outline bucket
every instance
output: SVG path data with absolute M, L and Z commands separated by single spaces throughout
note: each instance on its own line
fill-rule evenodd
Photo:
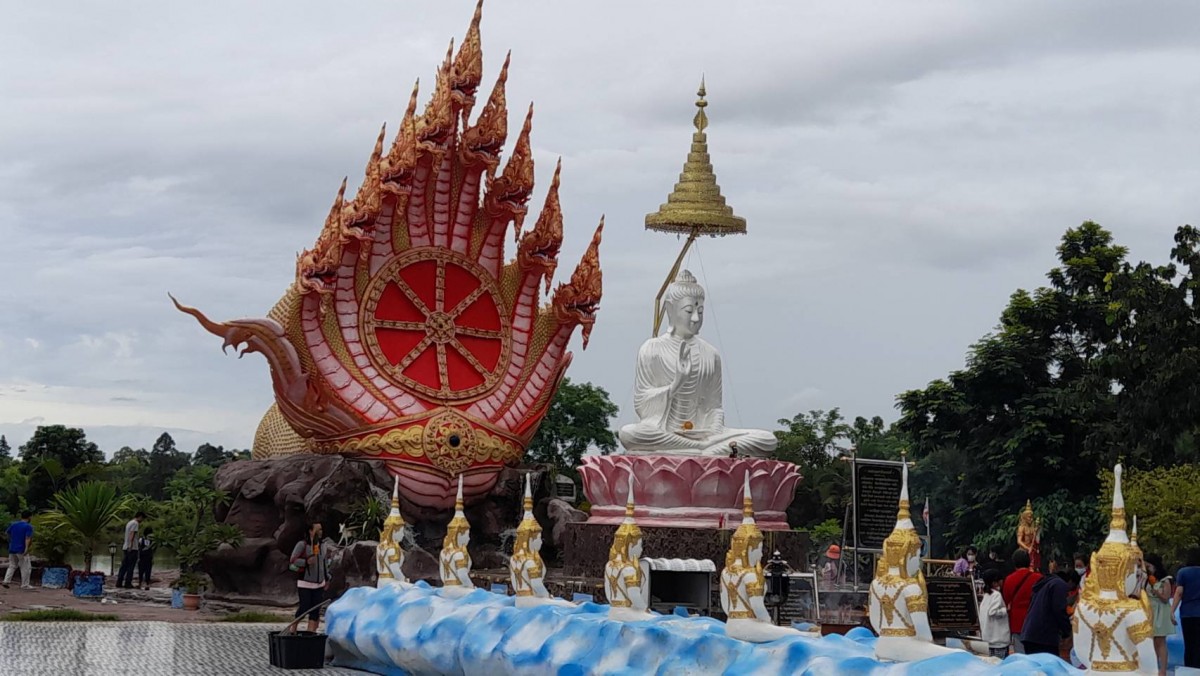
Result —
M 324 667 L 327 635 L 304 631 L 288 634 L 275 631 L 269 633 L 269 646 L 270 664 L 275 667 L 286 669 L 320 669 Z

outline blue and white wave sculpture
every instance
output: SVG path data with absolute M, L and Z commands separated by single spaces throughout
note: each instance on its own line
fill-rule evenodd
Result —
M 518 609 L 513 598 L 478 589 L 459 599 L 444 598 L 438 590 L 422 582 L 408 587 L 353 588 L 328 609 L 327 626 L 335 664 L 385 675 L 537 675 L 578 676 L 591 675 L 704 674 L 771 676 L 777 674 L 813 675 L 928 676 L 951 674 L 1004 676 L 1035 673 L 1056 676 L 1077 673 L 1063 662 L 1049 655 L 1014 655 L 995 666 L 964 653 L 904 664 L 886 664 L 873 659 L 873 636 L 865 629 L 854 629 L 846 636 L 796 637 L 763 644 L 751 644 L 724 636 L 724 624 L 713 619 L 660 616 L 640 622 L 618 622 L 607 619 L 607 606 L 587 603 L 574 607 L 546 606 Z

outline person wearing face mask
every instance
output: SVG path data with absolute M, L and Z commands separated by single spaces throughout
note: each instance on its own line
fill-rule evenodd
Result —
M 975 577 L 977 565 L 976 563 L 977 555 L 977 551 L 976 546 L 972 545 L 965 548 L 960 557 L 956 562 L 953 571 L 953 575 L 964 577 Z
M 1083 579 L 1087 577 L 1088 571 L 1087 562 L 1090 558 L 1090 554 L 1080 553 L 1076 553 L 1074 556 L 1074 560 L 1073 564 L 1075 572 Z

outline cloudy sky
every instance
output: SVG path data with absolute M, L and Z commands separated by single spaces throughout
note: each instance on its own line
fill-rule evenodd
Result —
M 569 376 L 603 385 L 631 420 L 633 356 L 649 333 L 652 299 L 682 242 L 642 226 L 671 189 L 687 151 L 697 80 L 708 77 L 711 149 L 724 195 L 749 225 L 748 236 L 703 241 L 687 264 L 710 291 L 705 335 L 724 352 L 729 423 L 762 428 L 804 409 L 840 407 L 848 415 L 895 417 L 894 397 L 959 367 L 969 344 L 991 329 L 1012 290 L 1042 284 L 1063 230 L 1090 218 L 1111 229 L 1134 257 L 1164 261 L 1177 225 L 1200 222 L 1200 8 L 1191 3 L 1043 2 L 769 2 L 488 0 L 483 20 L 486 88 L 510 48 L 509 109 L 536 101 L 534 136 L 541 201 L 555 157 L 563 157 L 562 201 L 567 222 L 561 274 L 570 272 L 599 216 L 606 213 L 604 304 L 588 351 L 578 352 Z M 450 37 L 462 38 L 474 4 L 469 0 L 325 3 L 279 2 L 9 3 L 0 28 L 0 244 L 6 275 L 0 298 L 0 432 L 20 444 L 39 421 L 83 426 L 110 453 L 121 445 L 148 446 L 167 428 L 189 449 L 203 440 L 246 448 L 271 396 L 265 361 L 221 356 L 218 341 L 168 304 L 168 290 L 216 318 L 264 315 L 292 280 L 296 251 L 312 244 L 342 176 L 358 177 L 382 121 L 398 122 L 414 78 L 430 83 Z

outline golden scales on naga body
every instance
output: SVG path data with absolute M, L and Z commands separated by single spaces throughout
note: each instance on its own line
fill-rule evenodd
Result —
M 508 137 L 506 86 L 510 66 L 507 58 L 489 95 L 474 117 L 483 68 L 480 28 L 481 7 L 477 7 L 461 48 L 448 50 L 423 113 L 417 114 L 418 92 L 415 86 L 392 144 L 381 129 L 356 195 L 348 198 L 343 181 L 313 248 L 298 256 L 295 280 L 265 318 L 216 322 L 195 309 L 175 303 L 228 346 L 263 354 L 270 364 L 275 400 L 260 422 L 253 449 L 255 459 L 304 452 L 355 455 L 386 460 L 407 500 L 441 510 L 453 504 L 453 480 L 461 474 L 467 501 L 487 493 L 504 465 L 516 465 L 536 431 L 571 360 L 567 342 L 580 326 L 585 348 L 602 293 L 598 250 L 603 219 L 577 269 L 542 303 L 542 294 L 550 291 L 565 230 L 559 198 L 560 168 L 556 168 L 543 206 L 532 229 L 521 231 L 535 180 L 530 140 L 532 105 L 501 169 L 501 155 Z M 515 259 L 505 263 L 505 240 L 513 227 L 518 241 Z

